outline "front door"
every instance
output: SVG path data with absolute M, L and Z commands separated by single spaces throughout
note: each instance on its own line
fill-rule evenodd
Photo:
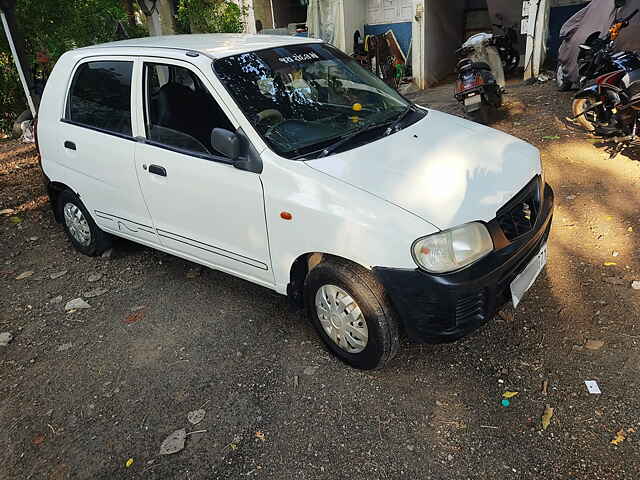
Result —
M 162 244 L 176 254 L 266 285 L 273 285 L 265 217 L 262 183 L 259 175 L 234 168 L 229 160 L 212 149 L 210 140 L 212 128 L 224 128 L 235 132 L 236 128 L 211 92 L 211 87 L 199 70 L 186 62 L 150 59 L 141 64 L 142 71 L 140 103 L 139 107 L 144 114 L 144 138 L 139 140 L 136 147 L 135 158 L 140 185 Z

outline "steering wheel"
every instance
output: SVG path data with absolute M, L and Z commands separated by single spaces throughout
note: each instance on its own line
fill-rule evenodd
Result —
M 283 117 L 282 113 L 277 110 L 273 109 L 267 109 L 262 111 L 257 114 L 257 123 L 259 124 L 263 122 L 268 121 L 274 125 L 279 123 L 283 121 Z

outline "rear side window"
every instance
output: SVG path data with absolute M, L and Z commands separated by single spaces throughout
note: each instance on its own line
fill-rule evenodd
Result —
M 81 64 L 75 74 L 68 96 L 65 119 L 82 125 L 128 136 L 132 136 L 131 121 L 131 82 L 133 62 L 123 61 L 95 61 Z

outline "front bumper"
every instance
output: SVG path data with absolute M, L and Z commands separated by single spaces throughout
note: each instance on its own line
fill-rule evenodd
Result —
M 511 299 L 510 285 L 513 280 L 526 266 L 547 240 L 552 222 L 554 195 L 550 186 L 546 184 L 540 189 L 540 206 L 533 229 L 511 241 L 507 239 L 497 219 L 486 224 L 494 240 L 495 250 L 479 261 L 459 271 L 447 274 L 431 274 L 419 269 L 400 269 L 373 267 L 374 272 L 383 285 L 411 340 L 427 343 L 453 341 L 476 329 L 494 317 L 498 309 Z

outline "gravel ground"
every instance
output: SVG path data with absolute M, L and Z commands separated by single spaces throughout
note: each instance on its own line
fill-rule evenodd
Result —
M 113 479 L 128 478 L 171 479 L 474 479 L 634 479 L 640 477 L 640 359 L 639 292 L 630 286 L 640 275 L 639 152 L 629 152 L 612 160 L 585 135 L 564 125 L 571 94 L 560 94 L 549 84 L 511 87 L 495 126 L 539 146 L 557 201 L 548 267 L 516 311 L 507 309 L 477 332 L 451 345 L 418 345 L 403 341 L 398 357 L 383 371 L 361 372 L 348 368 L 325 352 L 309 323 L 299 314 L 288 311 L 285 299 L 264 288 L 122 240 L 117 242 L 111 258 L 87 258 L 74 252 L 45 204 L 34 149 L 15 143 L 0 143 L 0 209 L 13 208 L 17 213 L 0 217 L 0 332 L 12 332 L 14 339 L 0 350 L 0 479 Z M 413 95 L 416 101 L 459 115 L 449 85 Z M 160 444 L 178 429 L 187 429 L 186 447 L 177 454 L 159 456 Z M 65 314 L 66 301 L 82 296 L 91 307 Z M 188 423 L 187 413 L 202 408 L 207 414 L 197 426 Z M 603 394 L 590 395 L 583 381 L 596 379 Z M 540 418 L 547 407 L 554 408 L 549 427 L 544 431 Z M 504 391 L 519 391 L 507 408 L 500 405 Z M 611 442 L 621 430 L 625 439 L 614 446 Z

